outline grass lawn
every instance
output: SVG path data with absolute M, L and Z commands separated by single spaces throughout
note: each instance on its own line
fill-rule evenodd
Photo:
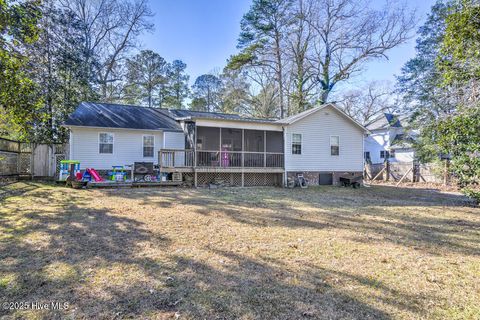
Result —
M 480 319 L 480 209 L 469 207 L 461 196 L 420 189 L 402 189 L 384 186 L 356 189 L 332 187 L 287 190 L 278 188 L 227 188 L 214 190 L 176 189 L 143 189 L 75 190 L 41 183 L 17 183 L 0 188 L 0 302 L 68 302 L 68 308 L 61 310 L 0 310 L 0 318 L 109 318 L 200 319 L 406 319 L 419 318 L 442 319 Z

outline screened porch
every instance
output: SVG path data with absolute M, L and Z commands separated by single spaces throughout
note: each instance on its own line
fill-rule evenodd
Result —
M 166 168 L 172 167 L 219 168 L 231 169 L 238 168 L 284 168 L 283 137 L 283 132 L 279 131 L 255 130 L 198 126 L 195 130 L 195 144 L 193 149 L 177 150 L 161 149 L 159 157 L 161 167 Z

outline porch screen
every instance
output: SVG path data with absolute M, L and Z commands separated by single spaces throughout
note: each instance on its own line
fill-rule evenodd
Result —
M 219 151 L 220 147 L 220 129 L 213 127 L 197 127 L 197 150 Z
M 245 151 L 254 152 L 264 152 L 264 131 L 258 130 L 245 130 L 244 134 L 245 136 Z
M 222 138 L 222 151 L 242 151 L 242 130 L 238 129 L 222 128 L 221 136 Z

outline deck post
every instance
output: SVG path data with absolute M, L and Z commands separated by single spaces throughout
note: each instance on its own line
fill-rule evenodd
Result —
M 194 171 L 194 187 L 196 188 L 198 186 L 197 179 L 197 172 L 195 168 Z

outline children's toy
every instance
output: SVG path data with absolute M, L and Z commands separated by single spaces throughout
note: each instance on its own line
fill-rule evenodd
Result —
M 109 171 L 110 179 L 110 180 L 115 181 L 125 181 L 127 177 L 127 173 L 124 167 L 122 166 L 112 166 L 113 169 L 110 173 Z
M 61 163 L 60 164 L 59 181 L 66 181 L 69 176 L 72 176 L 72 178 L 76 177 L 77 173 L 81 172 L 80 171 L 80 162 L 75 160 L 63 160 L 59 162 Z
M 91 168 L 87 168 L 86 170 L 96 182 L 103 181 L 105 180 L 98 174 L 98 173 L 95 169 Z
M 82 176 L 82 179 L 80 180 L 85 181 L 91 181 L 92 177 L 88 171 L 89 170 L 85 170 Z

